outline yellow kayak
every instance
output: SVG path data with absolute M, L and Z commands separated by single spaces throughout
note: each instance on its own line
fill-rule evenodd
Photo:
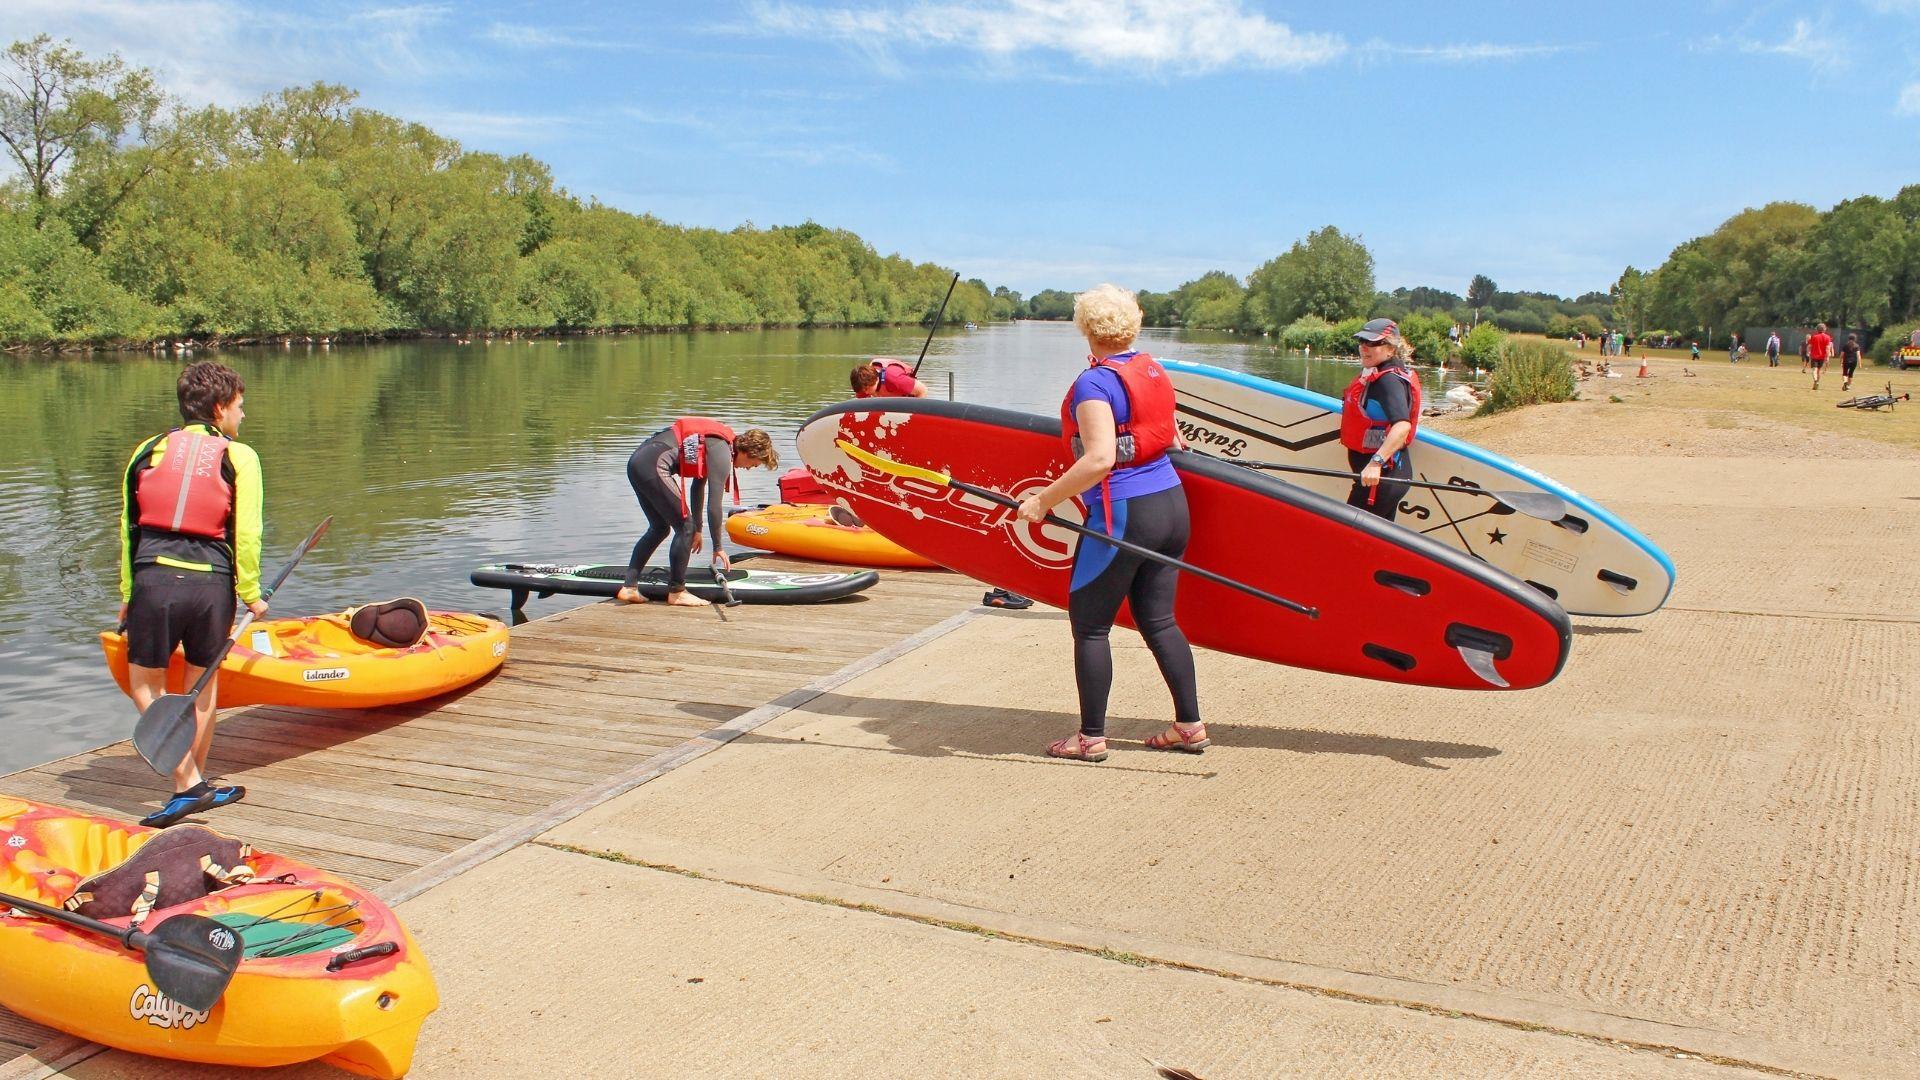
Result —
M 509 644 L 509 628 L 500 621 L 475 614 L 436 611 L 428 613 L 428 632 L 418 644 L 408 648 L 384 648 L 355 637 L 344 614 L 263 620 L 254 624 L 222 662 L 217 702 L 222 708 L 264 704 L 327 708 L 369 708 L 419 700 L 459 689 L 491 673 L 505 661 Z M 99 635 L 107 665 L 124 693 L 128 688 L 125 636 L 110 631 Z M 177 651 L 169 666 L 168 690 L 177 693 L 185 690 L 185 662 Z
M 197 825 L 155 830 L 0 796 L 0 891 L 51 906 L 64 905 L 123 928 L 135 920 L 147 931 L 182 913 L 212 918 L 239 934 L 244 958 L 221 999 L 207 1012 L 195 1012 L 155 991 L 141 956 L 112 941 L 0 905 L 0 1005 L 42 1024 L 115 1048 L 176 1060 L 234 1066 L 276 1066 L 318 1059 L 366 1077 L 397 1078 L 408 1072 L 421 1023 L 438 1007 L 437 987 L 417 945 L 392 911 L 370 894 L 326 872 L 251 848 Z M 153 887 L 160 893 L 149 911 L 141 901 Z M 98 909 L 119 902 L 122 913 Z
M 779 503 L 761 509 L 737 511 L 727 519 L 728 537 L 741 545 L 814 560 L 870 567 L 935 568 L 939 565 L 912 552 L 865 525 L 843 507 L 823 505 Z

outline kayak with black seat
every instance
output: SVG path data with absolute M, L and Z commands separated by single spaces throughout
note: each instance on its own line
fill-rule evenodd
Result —
M 0 894 L 97 920 L 118 931 L 142 931 L 160 939 L 169 920 L 186 916 L 207 919 L 239 940 L 239 964 L 211 1007 L 199 1010 L 165 996 L 147 959 L 115 937 L 95 934 L 0 901 L 0 1006 L 49 1027 L 127 1051 L 183 1061 L 226 1066 L 266 1067 L 318 1060 L 356 1074 L 393 1080 L 408 1072 L 421 1025 L 439 1004 L 435 981 L 413 938 L 386 904 L 346 880 L 193 824 L 158 831 L 26 800 L 0 797 Z
M 217 700 L 222 708 L 264 704 L 320 708 L 372 708 L 421 700 L 463 688 L 498 669 L 508 654 L 510 630 L 502 621 L 474 613 L 426 610 L 417 600 L 402 599 L 320 616 L 255 621 L 221 662 Z M 125 635 L 107 630 L 99 636 L 108 667 L 124 693 L 129 686 Z M 177 650 L 169 662 L 168 693 L 181 693 L 186 686 L 184 656 Z

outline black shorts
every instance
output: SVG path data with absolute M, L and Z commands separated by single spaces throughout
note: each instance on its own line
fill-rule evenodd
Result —
M 1858 357 L 1852 358 L 1843 358 L 1842 364 L 1843 370 L 1843 375 L 1849 378 L 1853 377 L 1857 369 L 1858 363 Z
M 198 668 L 211 665 L 230 633 L 235 609 L 235 591 L 231 576 L 184 570 L 151 563 L 135 569 L 127 619 L 128 661 L 133 666 L 165 669 L 176 646 L 182 647 L 187 663 Z

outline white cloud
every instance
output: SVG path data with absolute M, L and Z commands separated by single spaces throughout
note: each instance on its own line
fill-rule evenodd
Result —
M 1902 90 L 1897 103 L 1896 111 L 1903 115 L 1920 116 L 1920 82 L 1915 82 L 1907 85 Z
M 632 49 L 640 47 L 631 42 L 560 32 L 541 27 L 495 21 L 479 36 L 497 44 L 520 49 Z
M 493 144 L 519 142 L 544 142 L 567 136 L 587 123 L 578 117 L 435 109 L 406 109 L 405 119 L 425 125 L 439 134 L 463 141 Z
M 1001 61 L 1032 53 L 1056 53 L 1095 68 L 1140 67 L 1182 73 L 1203 73 L 1232 68 L 1303 69 L 1335 61 L 1348 51 L 1339 36 L 1300 32 L 1247 8 L 1241 0 L 984 0 L 969 4 L 924 0 L 897 6 L 858 8 L 812 8 L 780 0 L 757 0 L 751 7 L 749 30 L 760 34 L 832 40 L 868 53 L 885 66 L 897 67 L 890 54 L 895 46 L 967 49 Z
M 291 13 L 276 6 L 256 8 L 237 0 L 7 0 L 0 4 L 0 36 L 12 41 L 42 33 L 70 41 L 87 54 L 101 57 L 117 51 L 131 64 L 152 68 L 162 87 L 189 103 L 241 104 L 273 90 L 318 79 L 354 83 L 358 73 L 370 70 L 391 77 L 417 81 L 462 62 L 439 44 L 439 27 L 452 12 L 446 5 L 424 4 L 361 8 L 330 18 Z
M 1775 55 L 1816 64 L 1845 62 L 1845 50 L 1823 27 L 1817 27 L 1807 19 L 1797 19 L 1794 24 L 1792 32 L 1783 42 L 1771 43 L 1748 40 L 1741 44 L 1742 50 L 1749 53 Z
M 1383 52 L 1393 55 L 1444 62 L 1469 62 L 1517 59 L 1552 55 L 1567 51 L 1569 46 L 1546 44 L 1528 44 L 1461 43 L 1435 46 L 1402 46 L 1370 43 L 1365 51 L 1370 55 L 1377 52 Z

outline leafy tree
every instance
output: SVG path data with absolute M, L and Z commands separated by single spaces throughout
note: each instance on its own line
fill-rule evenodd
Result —
M 1181 325 L 1194 328 L 1225 330 L 1239 330 L 1247 327 L 1246 292 L 1236 277 L 1223 271 L 1211 271 L 1198 278 L 1182 284 L 1171 295 L 1172 304 Z
M 1028 318 L 1041 320 L 1069 320 L 1072 316 L 1074 299 L 1073 294 L 1059 290 L 1047 289 L 1036 293 L 1028 302 Z
M 1360 241 L 1329 225 L 1296 242 L 1287 252 L 1262 265 L 1248 278 L 1247 303 L 1253 323 L 1265 329 L 1277 330 L 1308 314 L 1334 321 L 1364 314 L 1375 297 L 1372 255 Z
M 1136 295 L 1143 311 L 1143 325 L 1157 327 L 1169 327 L 1177 325 L 1179 316 L 1173 293 L 1159 293 L 1141 289 Z
M 1496 366 L 1501 346 L 1506 338 L 1506 334 L 1490 322 L 1481 322 L 1465 338 L 1460 348 L 1462 362 L 1486 369 L 1490 369 Z
M 1609 291 L 1614 312 L 1630 334 L 1648 326 L 1646 315 L 1651 302 L 1651 286 L 1646 274 L 1629 265 Z
M 162 99 L 146 69 L 129 70 L 117 54 L 104 61 L 90 61 L 68 44 L 57 44 L 43 33 L 29 41 L 13 43 L 0 58 L 0 137 L 25 180 L 37 209 L 53 194 L 62 165 L 91 149 L 111 145 L 130 133 L 141 133 L 156 119 Z
M 1493 279 L 1483 274 L 1478 274 L 1471 280 L 1466 296 L 1466 302 L 1470 308 L 1479 309 L 1486 307 L 1493 299 L 1498 289 Z

